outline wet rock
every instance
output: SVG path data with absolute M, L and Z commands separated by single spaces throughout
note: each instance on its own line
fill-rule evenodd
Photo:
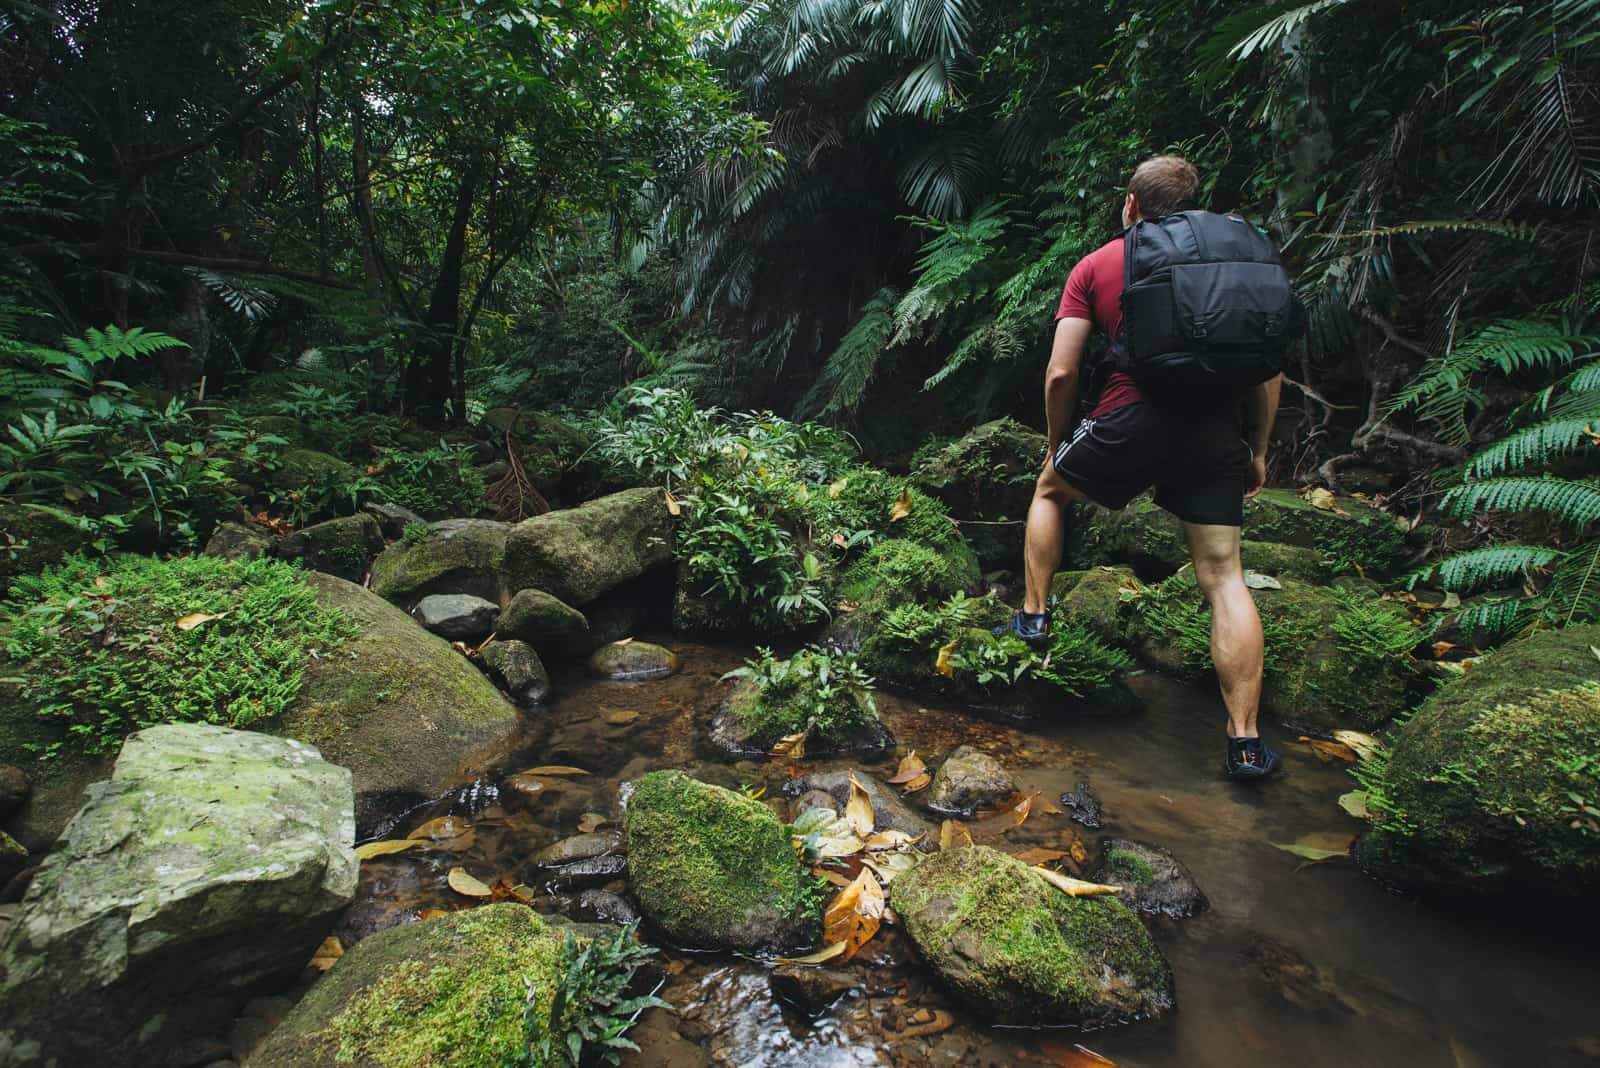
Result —
M 354 946 L 306 995 L 255 1052 L 251 1068 L 333 1068 L 354 1063 L 401 1068 L 472 1068 L 509 1063 L 526 1050 L 522 1017 L 526 996 L 525 981 L 548 991 L 558 982 L 561 947 L 569 927 L 549 921 L 521 904 L 500 902 L 382 931 Z M 540 999 L 540 1012 L 548 1014 L 548 1000 Z
M 806 812 L 818 809 L 824 809 L 836 815 L 840 812 L 840 807 L 831 794 L 819 789 L 809 789 L 791 802 L 790 809 L 790 818 L 791 824 Z
M 524 702 L 537 702 L 545 700 L 551 693 L 552 687 L 550 678 L 541 659 L 528 644 L 518 640 L 495 640 L 480 649 L 479 656 L 497 682 L 516 700 Z
M 1600 749 L 1600 659 L 1591 650 L 1600 646 L 1600 626 L 1588 625 L 1543 632 L 1506 644 L 1424 702 L 1410 718 L 1388 735 L 1388 755 L 1368 784 L 1383 800 L 1376 823 L 1360 842 L 1356 856 L 1364 869 L 1384 882 L 1450 897 L 1478 897 L 1513 892 L 1519 902 L 1544 898 L 1574 902 L 1590 901 L 1600 888 L 1600 849 L 1596 849 L 1593 825 L 1578 809 L 1574 794 L 1595 805 L 1592 761 Z
M 621 641 L 611 643 L 595 651 L 589 660 L 589 667 L 594 676 L 613 681 L 644 681 L 666 677 L 678 671 L 679 659 L 675 653 L 661 646 L 639 641 Z
M 32 790 L 32 782 L 27 773 L 13 765 L 0 765 L 0 821 L 7 819 L 26 801 Z
M 434 904 L 434 897 L 438 892 L 437 876 L 407 855 L 393 857 L 377 857 L 362 863 L 356 898 L 345 911 L 333 933 L 347 950 L 357 942 L 384 929 L 415 921 L 420 907 Z
M 626 847 L 622 831 L 608 830 L 576 835 L 557 842 L 541 850 L 536 856 L 536 863 L 546 867 L 562 865 L 570 863 L 623 852 Z
M 640 919 L 638 911 L 623 896 L 601 889 L 589 889 L 578 894 L 574 903 L 578 918 L 588 921 L 623 925 L 636 924 Z
M 229 520 L 220 523 L 205 544 L 203 555 L 225 559 L 246 561 L 259 558 L 273 547 L 275 540 L 269 532 L 260 526 Z
M 547 644 L 564 645 L 581 641 L 589 631 L 589 624 L 584 614 L 542 590 L 526 589 L 517 592 L 500 616 L 495 631 L 504 637 L 521 639 L 538 648 Z
M 4 886 L 30 865 L 30 852 L 4 831 L 0 829 L 0 886 Z
M 408 609 L 424 596 L 437 593 L 462 593 L 496 600 L 501 594 L 501 574 L 510 524 L 478 519 L 451 519 L 429 524 L 420 540 L 405 540 L 389 545 L 372 564 L 371 589 L 375 594 Z
M 121 750 L 110 781 L 96 784 L 35 879 L 0 951 L 0 1000 L 8 1006 L 0 1049 L 36 1042 L 59 1063 L 99 1063 L 107 1050 L 117 1050 L 127 1063 L 166 1064 L 191 1034 L 215 1033 L 243 991 L 296 974 L 356 890 L 351 775 L 298 742 L 200 724 L 156 726 L 132 735 Z
M 491 634 L 500 610 L 495 603 L 475 596 L 462 594 L 436 594 L 422 598 L 411 614 L 424 628 L 448 640 L 475 641 Z
M 521 729 L 521 714 L 483 674 L 444 641 L 422 629 L 403 612 L 363 588 L 336 578 L 312 573 L 320 604 L 336 608 L 362 628 L 337 657 L 324 657 L 307 664 L 300 696 L 277 724 L 275 732 L 316 745 L 328 759 L 352 769 L 357 797 L 357 825 L 364 833 L 397 803 L 438 797 L 461 781 L 464 771 L 497 755 Z
M 796 680 L 782 688 L 772 687 L 764 692 L 750 680 L 739 684 L 713 715 L 708 738 L 715 749 L 732 758 L 766 756 L 780 739 L 807 730 L 806 754 L 811 757 L 835 756 L 846 754 L 865 758 L 878 756 L 895 744 L 892 733 L 880 722 L 871 691 L 864 687 L 849 689 L 835 685 L 830 699 L 835 729 L 825 732 L 810 726 L 818 695 L 816 680 Z
M 272 554 L 280 558 L 298 561 L 307 568 L 357 582 L 365 575 L 369 561 L 384 549 L 383 536 L 377 519 L 372 515 L 361 513 L 356 515 L 337 518 L 305 527 L 286 536 L 273 547 Z
M 401 538 L 405 532 L 405 528 L 413 524 L 422 524 L 426 522 L 422 516 L 403 505 L 389 502 L 365 504 L 364 510 L 376 519 L 384 536 L 393 539 Z
M 952 815 L 971 815 L 977 808 L 1002 803 L 1017 792 L 1013 779 L 996 760 L 976 749 L 963 745 L 951 753 L 940 766 L 927 793 L 926 806 L 934 811 Z
M 1074 791 L 1063 793 L 1060 798 L 1061 803 L 1067 810 L 1073 820 L 1090 829 L 1099 829 L 1103 824 L 1101 803 L 1087 782 L 1079 782 Z
M 555 889 L 568 890 L 579 887 L 602 885 L 627 874 L 628 864 L 625 855 L 603 855 L 555 866 L 542 867 L 539 878 L 545 885 Z
M 805 965 L 784 965 L 771 970 L 768 980 L 773 994 L 781 1001 L 793 1006 L 810 1018 L 819 1017 L 842 996 L 854 987 L 854 981 L 848 973 Z
M 921 839 L 917 848 L 927 851 L 937 848 L 937 833 L 932 824 L 908 805 L 892 787 L 886 786 L 870 775 L 858 772 L 854 776 L 873 806 L 876 828 L 896 830 Z M 804 797 L 819 792 L 831 798 L 835 811 L 843 812 L 851 792 L 850 770 L 843 770 L 815 773 L 790 780 L 784 790 Z
M 515 525 L 507 540 L 504 560 L 509 589 L 542 589 L 568 604 L 581 608 L 610 590 L 671 562 L 672 520 L 661 490 L 637 488 L 606 496 L 570 509 L 550 512 Z
M 1207 901 L 1188 869 L 1168 850 L 1120 838 L 1109 837 L 1102 840 L 1103 862 L 1093 881 L 1121 886 L 1123 890 L 1119 898 L 1136 912 L 1178 918 L 1190 917 L 1207 906 Z
M 939 978 L 986 1020 L 1011 1025 L 1097 1026 L 1162 1014 L 1172 1005 L 1172 977 L 1164 958 L 1135 914 L 1112 895 L 1069 897 L 1044 881 L 1024 863 L 983 845 L 937 852 L 892 883 L 892 906 L 922 957 Z
M 676 771 L 657 771 L 637 779 L 624 814 L 630 888 L 643 914 L 671 941 L 684 947 L 774 951 L 811 946 L 820 930 L 820 898 L 813 893 L 812 878 L 802 870 L 786 830 L 767 806 L 732 791 L 698 782 Z

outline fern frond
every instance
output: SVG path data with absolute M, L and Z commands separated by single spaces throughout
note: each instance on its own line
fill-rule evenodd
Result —
M 1443 219 L 1439 220 L 1417 220 L 1391 226 L 1357 231 L 1319 232 L 1313 235 L 1334 240 L 1365 239 L 1437 233 L 1482 233 L 1527 243 L 1535 241 L 1539 235 L 1538 225 L 1487 219 Z
M 1536 463 L 1548 463 L 1584 448 L 1600 444 L 1600 398 L 1591 399 L 1592 411 L 1585 415 L 1552 419 L 1523 429 L 1499 440 L 1470 459 L 1464 469 L 1469 477 L 1481 479 L 1499 475 Z
M 900 294 L 892 287 L 884 287 L 866 302 L 859 317 L 828 359 L 812 388 L 801 401 L 800 410 L 822 414 L 848 414 L 853 412 L 863 399 L 894 328 L 894 310 Z
M 1441 501 L 1440 510 L 1459 517 L 1467 517 L 1479 511 L 1543 512 L 1558 522 L 1580 526 L 1600 519 L 1600 483 L 1586 480 L 1546 478 L 1500 478 L 1462 484 L 1451 489 Z
M 1525 577 L 1563 558 L 1566 554 L 1552 547 L 1515 544 L 1501 544 L 1458 553 L 1434 562 L 1407 575 L 1403 581 L 1408 589 L 1436 577 L 1445 590 L 1465 593 L 1521 576 Z
M 1556 568 L 1549 583 L 1541 593 L 1546 603 L 1545 616 L 1562 626 L 1575 622 L 1585 623 L 1600 620 L 1600 541 L 1595 541 L 1579 549 L 1566 554 L 1560 566 Z
M 175 348 L 188 348 L 188 343 L 169 335 L 136 327 L 126 331 L 112 324 L 103 330 L 92 328 L 86 330 L 82 338 L 62 337 L 62 345 L 67 351 L 91 365 L 108 360 L 139 357 Z
M 1241 62 L 1256 54 L 1269 51 L 1311 18 L 1323 12 L 1343 5 L 1348 0 L 1315 0 L 1311 3 L 1290 5 L 1277 4 L 1265 8 L 1263 12 L 1271 16 L 1235 42 L 1228 52 L 1228 58 Z
M 1450 618 L 1463 633 L 1470 634 L 1479 629 L 1483 630 L 1494 640 L 1506 638 L 1520 630 L 1535 608 L 1534 604 L 1527 598 L 1508 598 L 1483 601 L 1466 606 Z

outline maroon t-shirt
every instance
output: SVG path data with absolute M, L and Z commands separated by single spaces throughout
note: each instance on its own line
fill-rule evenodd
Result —
M 1124 283 L 1123 239 L 1119 236 L 1082 259 L 1073 269 L 1065 286 L 1056 319 L 1079 318 L 1088 320 L 1105 335 L 1114 338 L 1121 327 L 1123 315 L 1120 300 Z M 1089 417 L 1097 418 L 1129 404 L 1144 400 L 1145 396 L 1131 377 L 1119 370 L 1112 370 Z

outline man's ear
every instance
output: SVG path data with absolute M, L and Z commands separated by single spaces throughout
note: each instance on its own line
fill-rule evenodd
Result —
M 1127 195 L 1124 210 L 1128 226 L 1142 218 L 1140 213 L 1139 206 L 1136 195 L 1131 190 Z

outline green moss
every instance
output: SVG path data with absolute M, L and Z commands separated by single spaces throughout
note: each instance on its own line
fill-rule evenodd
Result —
M 1405 544 L 1405 536 L 1394 518 L 1378 511 L 1357 498 L 1337 498 L 1338 512 L 1317 508 L 1288 489 L 1266 489 L 1246 502 L 1243 534 L 1250 540 L 1281 543 L 1316 549 L 1335 571 L 1360 570 L 1369 574 L 1390 574 L 1404 564 L 1410 554 Z
M 63 515 L 18 505 L 0 505 L 0 594 L 18 577 L 33 575 L 58 564 L 69 554 L 84 547 L 93 537 Z
M 128 555 L 107 562 L 74 558 L 41 576 L 19 580 L 9 600 L 0 606 L 0 651 L 22 671 L 17 694 L 34 715 L 67 728 L 66 746 L 87 753 L 111 752 L 132 731 L 163 722 L 203 722 L 243 728 L 269 721 L 292 705 L 301 691 L 302 673 L 314 649 L 325 655 L 354 637 L 357 629 L 337 611 L 323 607 L 303 571 L 276 560 L 237 562 L 208 557 L 152 558 Z M 181 630 L 179 621 L 196 613 L 213 617 Z M 16 760 L 23 754 L 0 752 L 0 759 Z
M 301 490 L 309 487 L 335 489 L 352 487 L 360 476 L 354 466 L 330 454 L 311 449 L 291 448 L 283 451 L 278 458 L 278 466 L 271 472 L 270 483 L 275 488 L 283 490 Z
M 1380 814 L 1360 851 L 1364 865 L 1386 879 L 1406 885 L 1472 893 L 1515 890 L 1577 898 L 1600 887 L 1600 834 L 1585 807 L 1600 808 L 1600 660 L 1589 650 L 1600 645 L 1600 625 L 1541 633 L 1511 644 L 1480 662 L 1467 676 L 1434 694 L 1392 736 L 1387 753 L 1359 769 L 1370 806 Z
M 956 515 L 964 519 L 994 520 L 1023 518 L 1030 504 L 1046 445 L 1046 437 L 1009 417 L 983 424 L 951 443 L 919 450 L 913 458 L 911 479 L 923 490 L 941 500 Z
M 679 771 L 656 771 L 637 780 L 625 817 L 631 890 L 646 915 L 673 941 L 687 946 L 707 948 L 776 949 L 814 942 L 820 923 L 821 884 L 802 870 L 786 829 L 765 805 L 735 792 L 695 781 Z
M 1171 979 L 1167 966 L 1138 918 L 1113 896 L 1070 897 L 1051 887 L 1019 860 L 983 846 L 937 852 L 894 882 L 894 907 L 922 955 L 963 998 L 1001 1023 L 1094 1024 L 1160 1012 L 1170 1004 Z
M 783 737 L 803 731 L 822 745 L 842 745 L 877 731 L 879 719 L 870 679 L 851 656 L 834 657 L 810 647 L 785 660 L 776 660 L 768 649 L 729 676 L 746 680 L 730 701 L 729 709 L 749 743 L 766 749 Z
M 252 1057 L 252 1063 L 272 1068 L 358 1064 L 395 1068 L 497 1068 L 523 1051 L 523 1014 L 529 981 L 534 985 L 536 1012 L 548 1023 L 566 929 L 546 922 L 525 906 L 502 902 L 380 932 L 359 943 L 313 988 Z
M 391 545 L 372 564 L 371 589 L 380 596 L 408 608 L 420 598 L 433 593 L 468 593 L 490 599 L 498 598 L 510 524 L 478 519 L 451 519 L 427 525 L 426 531 Z
M 849 533 L 860 530 L 874 530 L 881 536 L 909 540 L 958 559 L 952 561 L 964 571 L 976 571 L 977 563 L 943 504 L 912 486 L 910 480 L 871 467 L 859 466 L 848 470 L 843 477 L 844 484 L 836 497 L 827 492 L 810 494 L 808 513 L 821 530 Z M 892 517 L 903 493 L 909 501 L 909 511 L 898 521 Z
M 1107 867 L 1112 877 L 1140 886 L 1150 884 L 1155 878 L 1155 872 L 1144 858 L 1133 853 L 1122 850 L 1113 850 L 1107 853 Z
M 878 542 L 845 572 L 839 587 L 843 598 L 864 603 L 880 590 L 889 589 L 902 601 L 942 600 L 976 586 L 979 578 L 973 559 L 967 554 L 945 554 L 915 541 L 895 538 Z

